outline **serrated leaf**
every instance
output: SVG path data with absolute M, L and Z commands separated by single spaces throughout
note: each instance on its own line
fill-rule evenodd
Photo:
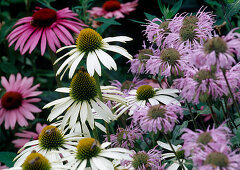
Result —
M 224 17 L 226 18 L 230 18 L 234 15 L 238 13 L 240 9 L 240 0 L 238 0 L 233 3 L 229 3 L 226 8 L 226 12 Z
M 16 157 L 16 153 L 10 152 L 0 152 L 0 162 L 4 163 L 5 165 L 9 167 L 13 167 L 14 164 L 13 159 Z

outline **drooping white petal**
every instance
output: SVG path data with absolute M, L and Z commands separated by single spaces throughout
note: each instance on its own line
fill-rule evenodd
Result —
M 79 57 L 74 61 L 70 68 L 69 73 L 69 78 L 73 78 L 72 77 L 78 65 L 82 59 L 85 53 L 81 53 Z
M 157 141 L 157 144 L 163 148 L 168 150 L 171 151 L 172 151 L 172 150 L 169 144 L 164 143 L 160 141 Z M 172 145 L 175 151 L 176 151 L 180 148 L 178 146 Z
M 123 48 L 115 45 L 109 45 L 105 44 L 107 45 L 104 44 L 104 46 L 102 48 L 107 50 L 115 52 L 120 54 L 131 60 L 132 60 L 133 57 L 127 52 L 128 51 Z
M 47 104 L 43 107 L 43 109 L 48 108 L 54 105 L 58 105 L 57 104 L 68 102 L 66 101 L 71 100 L 71 97 L 67 97 L 59 99 L 58 99 L 51 102 Z
M 77 170 L 84 170 L 87 164 L 87 160 L 85 160 L 87 159 L 83 160 Z
M 92 159 L 95 165 L 101 170 L 114 170 L 114 168 L 112 162 L 111 162 L 108 160 L 104 158 L 100 157 L 93 157 Z
M 57 88 L 55 91 L 57 92 L 68 93 L 70 92 L 70 88 L 62 87 L 61 88 Z
M 59 58 L 56 60 L 55 59 L 54 65 L 59 61 L 65 57 L 69 55 L 71 55 L 77 51 L 78 49 L 75 48 L 73 49 Z
M 57 53 L 63 50 L 69 48 L 73 48 L 78 46 L 75 45 L 71 45 L 69 46 L 65 46 L 60 48 L 55 52 Z
M 99 76 L 101 76 L 101 66 L 99 62 L 98 58 L 95 52 L 92 52 L 94 63 L 93 61 L 95 69 Z
M 105 52 L 100 49 L 95 51 L 97 52 L 96 53 L 98 57 L 104 66 L 108 68 L 110 71 L 111 69 L 112 68 L 115 70 L 117 70 L 117 66 L 115 62 L 111 56 Z
M 159 96 L 155 96 L 152 98 L 154 98 L 161 102 L 162 103 L 167 104 L 165 105 L 171 104 L 175 104 L 181 106 L 180 102 L 173 98 L 168 96 L 160 95 Z
M 94 63 L 93 65 L 94 61 L 94 56 L 90 54 L 92 54 L 93 53 L 89 53 L 87 57 L 86 66 L 87 64 L 87 70 L 91 77 L 92 76 L 94 75 Z
M 121 42 L 125 43 L 127 41 L 132 41 L 133 39 L 129 37 L 125 36 L 117 36 L 115 37 L 108 37 L 103 39 L 103 41 L 107 43 L 108 42 Z
M 87 104 L 89 104 L 85 101 L 83 101 L 82 104 L 80 112 L 80 117 L 82 124 L 84 124 L 87 118 L 88 114 L 88 108 Z

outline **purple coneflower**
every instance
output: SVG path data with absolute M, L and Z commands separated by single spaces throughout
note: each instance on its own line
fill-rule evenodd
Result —
M 16 77 L 12 74 L 10 76 L 9 81 L 3 76 L 2 75 L 1 81 L 2 85 L 5 89 L 6 91 L 3 95 L 0 102 L 0 124 L 2 124 L 4 120 L 5 122 L 5 129 L 9 129 L 10 126 L 13 130 L 17 122 L 20 126 L 27 126 L 28 124 L 29 123 L 25 120 L 27 119 L 32 120 L 35 118 L 32 113 L 42 112 L 40 111 L 42 110 L 30 103 L 35 103 L 40 101 L 42 99 L 38 98 L 34 98 L 37 96 L 41 94 L 43 92 L 38 91 L 34 91 L 41 85 L 39 84 L 38 84 L 32 87 L 33 82 L 34 78 L 32 77 L 28 78 L 26 77 L 22 77 L 20 73 L 18 73 Z
M 138 5 L 138 0 L 133 0 L 135 1 L 125 3 L 121 3 L 117 0 L 106 0 L 102 7 L 94 7 L 90 10 L 87 11 L 90 13 L 91 17 L 96 18 L 100 17 L 109 18 L 115 17 L 117 19 L 126 17 L 123 15 L 127 15 L 131 12 L 135 10 L 137 5 Z
M 10 47 L 16 41 L 15 50 L 19 48 L 22 55 L 29 50 L 29 54 L 34 50 L 39 42 L 41 47 L 41 55 L 44 55 L 47 43 L 51 49 L 54 53 L 56 50 L 56 45 L 59 49 L 61 46 L 61 42 L 66 45 L 70 45 L 75 41 L 69 31 L 70 30 L 78 34 L 82 27 L 82 26 L 86 26 L 82 21 L 76 18 L 77 14 L 73 12 L 67 8 L 57 11 L 47 8 L 36 8 L 33 15 L 29 17 L 25 17 L 21 19 L 14 25 L 14 29 L 7 37 Z

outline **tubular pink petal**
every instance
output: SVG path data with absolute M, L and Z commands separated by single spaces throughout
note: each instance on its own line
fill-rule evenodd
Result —
M 41 41 L 41 54 L 43 57 L 46 47 L 46 32 L 44 27 L 42 36 Z
M 54 27 L 53 30 L 58 36 L 61 41 L 66 45 L 71 45 L 71 43 L 64 34 L 63 34 L 61 30 L 60 30 L 56 27 Z

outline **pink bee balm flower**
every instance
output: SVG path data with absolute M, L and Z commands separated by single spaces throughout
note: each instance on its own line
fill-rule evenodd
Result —
M 133 121 L 137 124 L 139 124 L 142 129 L 146 132 L 153 132 L 157 133 L 157 131 L 161 131 L 165 133 L 172 131 L 174 127 L 176 122 L 180 122 L 178 120 L 178 114 L 182 120 L 183 116 L 183 111 L 181 107 L 173 104 L 165 105 L 158 104 L 150 107 L 140 107 L 136 109 L 133 115 Z
M 25 144 L 31 140 L 37 140 L 43 128 L 47 126 L 46 124 L 41 125 L 40 123 L 37 123 L 36 128 L 36 132 L 29 131 L 23 130 L 22 133 L 16 133 L 15 136 L 19 137 L 22 139 L 17 139 L 12 141 L 13 145 L 14 143 L 15 148 L 20 148 L 24 146 Z
M 151 56 L 146 65 L 146 72 L 147 72 L 154 75 L 159 74 L 168 77 L 172 75 L 176 76 L 182 74 L 183 74 L 183 72 L 186 68 L 188 64 L 187 59 L 185 56 L 189 50 L 184 48 L 184 46 L 182 45 L 178 46 L 180 47 L 172 48 L 172 47 L 161 50 L 160 55 L 155 55 Z
M 123 18 L 124 18 L 124 15 L 128 15 L 131 12 L 135 10 L 137 5 L 138 5 L 138 0 L 134 0 L 133 2 L 123 3 L 121 3 L 117 0 L 106 0 L 102 7 L 94 7 L 90 10 L 88 10 L 88 11 L 92 17 L 96 18 L 100 17 L 109 18 L 115 17 L 116 19 Z
M 202 147 L 206 146 L 212 143 L 218 144 L 220 145 L 223 143 L 227 142 L 230 136 L 231 131 L 226 127 L 225 128 L 223 124 L 218 127 L 219 128 L 214 128 L 214 126 L 211 130 L 209 126 L 206 131 L 203 131 L 199 129 L 198 128 L 197 132 L 193 132 L 192 130 L 188 129 L 187 128 L 182 131 L 186 132 L 182 135 L 181 139 L 185 140 L 184 141 L 184 144 L 182 149 L 185 150 L 185 156 L 193 155 L 198 154 L 199 150 L 202 150 Z
M 205 42 L 203 46 L 200 46 L 194 50 L 193 51 L 190 55 L 193 56 L 189 59 L 198 67 L 204 67 L 211 68 L 211 66 L 215 66 L 218 68 L 230 68 L 233 64 L 237 63 L 233 57 L 235 55 L 239 56 L 240 54 L 240 49 L 239 45 L 240 41 L 240 34 L 236 32 L 233 32 L 237 29 L 233 29 L 225 36 L 219 37 L 216 35 L 212 38 L 209 39 Z
M 110 137 L 110 142 L 112 143 L 112 147 L 119 147 L 129 149 L 134 149 L 134 145 L 137 139 L 143 139 L 142 132 L 139 127 L 134 127 L 132 124 L 124 129 L 122 128 L 118 128 L 117 131 L 116 136 L 115 134 L 111 134 Z
M 173 86 L 178 89 L 182 91 L 181 92 L 180 94 L 182 98 L 188 100 L 186 101 L 192 102 L 198 104 L 199 100 L 203 102 L 204 102 L 209 98 L 216 100 L 217 98 L 228 94 L 228 91 L 226 86 L 223 80 L 220 76 L 222 73 L 220 72 L 216 72 L 205 69 L 198 70 L 190 69 L 189 68 L 190 76 L 178 79 L 175 79 L 174 82 Z
M 145 170 L 149 169 L 154 170 L 164 170 L 165 165 L 163 165 L 161 164 L 161 160 L 162 156 L 161 151 L 158 150 L 154 148 L 148 151 L 149 152 L 141 151 L 137 152 L 137 154 L 134 150 L 134 154 L 131 154 L 132 160 L 123 160 L 121 163 L 121 164 L 125 169 L 134 170 Z
M 230 149 L 227 145 L 228 143 L 226 142 L 224 143 L 219 144 L 221 145 L 213 145 L 213 144 L 209 147 L 204 147 L 204 149 L 200 150 L 199 151 L 193 158 L 193 162 L 195 167 L 199 170 L 235 170 L 239 169 L 240 164 L 239 159 L 240 161 L 240 155 L 238 150 L 232 151 Z
M 41 55 L 44 55 L 47 44 L 51 49 L 54 53 L 56 50 L 56 45 L 59 49 L 61 46 L 61 42 L 66 45 L 70 45 L 75 42 L 72 36 L 69 31 L 74 31 L 72 32 L 79 33 L 83 26 L 87 26 L 81 22 L 83 21 L 76 18 L 77 14 L 73 12 L 67 8 L 61 9 L 63 10 L 56 11 L 52 9 L 44 8 L 37 8 L 32 16 L 22 18 L 14 25 L 15 29 L 7 36 L 8 43 L 9 41 L 9 46 L 16 42 L 15 49 L 16 50 L 19 48 L 22 55 L 29 50 L 29 54 L 34 50 L 39 42 L 40 42 L 41 51 Z
M 35 103 L 40 101 L 42 99 L 34 97 L 37 96 L 41 94 L 43 92 L 38 91 L 34 91 L 40 86 L 40 84 L 34 85 L 36 86 L 31 87 L 33 83 L 34 78 L 32 77 L 28 78 L 26 77 L 22 77 L 20 73 L 19 72 L 15 78 L 14 74 L 10 75 L 9 82 L 3 75 L 1 78 L 1 82 L 6 91 L 3 95 L 0 102 L 0 124 L 2 124 L 4 120 L 5 122 L 5 129 L 9 129 L 10 126 L 12 130 L 15 126 L 16 122 L 21 126 L 25 126 L 29 123 L 25 120 L 27 119 L 32 120 L 35 118 L 31 112 L 35 113 L 40 112 L 42 111 L 37 107 L 30 103 Z

